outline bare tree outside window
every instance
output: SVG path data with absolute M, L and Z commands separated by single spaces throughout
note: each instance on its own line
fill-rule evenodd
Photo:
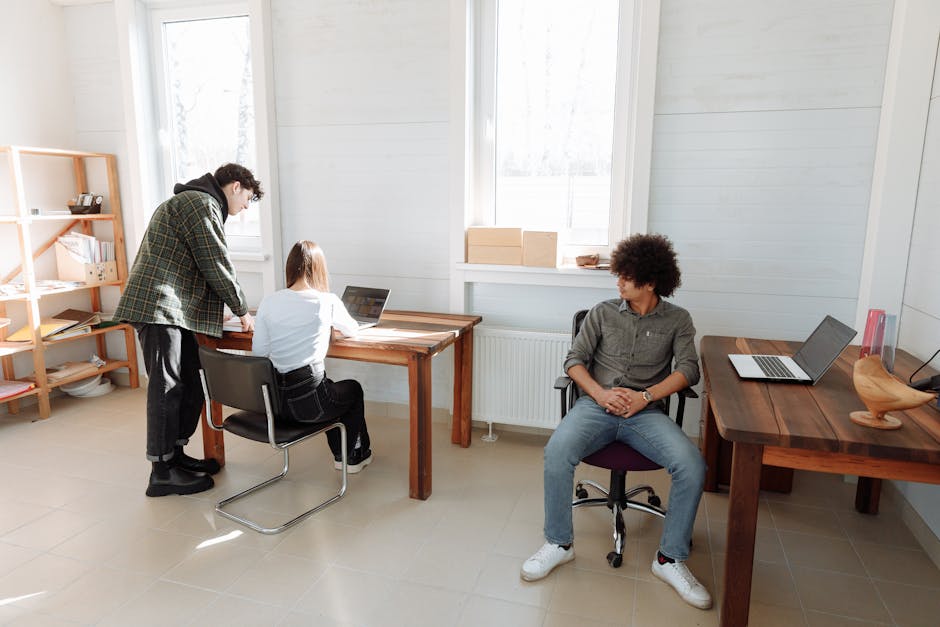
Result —
M 570 244 L 607 245 L 611 195 L 611 169 L 617 63 L 619 0 L 499 0 L 497 22 L 495 146 L 495 224 L 562 231 Z
M 170 136 L 173 173 L 176 181 L 186 181 L 212 171 L 225 162 L 235 162 L 256 170 L 255 125 L 251 64 L 249 22 L 248 16 L 166 22 L 163 26 L 166 63 L 166 83 L 170 107 Z M 257 210 L 244 212 L 226 222 L 226 230 L 229 235 L 260 236 L 260 222 Z

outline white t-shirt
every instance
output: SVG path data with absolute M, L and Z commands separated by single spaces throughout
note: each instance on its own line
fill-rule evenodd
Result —
M 339 297 L 332 293 L 310 289 L 302 291 L 283 289 L 263 298 L 257 311 L 252 347 L 252 354 L 269 357 L 278 372 L 286 373 L 308 364 L 321 371 L 328 351 L 332 327 L 336 329 L 345 336 L 355 335 L 358 330 L 358 323 L 348 313 Z

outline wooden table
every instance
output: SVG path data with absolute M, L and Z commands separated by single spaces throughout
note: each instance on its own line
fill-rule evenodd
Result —
M 706 397 L 702 405 L 706 462 L 712 467 L 715 454 L 708 444 L 719 436 L 734 443 L 731 477 L 721 620 L 722 626 L 742 626 L 748 623 L 761 464 L 824 472 L 940 484 L 940 416 L 934 407 L 924 406 L 904 412 L 890 412 L 902 420 L 903 427 L 895 431 L 885 431 L 858 426 L 849 420 L 849 411 L 865 409 L 852 384 L 852 368 L 860 350 L 855 346 L 848 347 L 816 386 L 740 380 L 727 357 L 729 353 L 793 354 L 800 344 L 790 342 L 707 336 L 701 340 L 701 358 Z M 895 373 L 904 380 L 921 363 L 904 351 L 897 351 Z
M 364 330 L 354 337 L 333 340 L 328 353 L 329 357 L 404 366 L 408 368 L 410 418 L 410 498 L 428 499 L 432 491 L 431 440 L 431 359 L 450 345 L 454 344 L 454 397 L 451 441 L 465 448 L 470 446 L 473 357 L 473 327 L 483 320 L 479 316 L 402 311 L 385 311 L 376 327 Z M 251 350 L 251 333 L 225 332 L 221 339 L 197 335 L 200 344 L 220 348 Z M 223 432 L 212 430 L 202 420 L 202 430 L 205 455 L 225 464 Z M 221 407 L 213 403 L 213 418 L 217 425 L 221 420 Z

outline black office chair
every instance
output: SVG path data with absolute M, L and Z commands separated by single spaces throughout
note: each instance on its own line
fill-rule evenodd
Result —
M 280 407 L 279 392 L 274 368 L 269 359 L 263 357 L 239 355 L 199 346 L 200 374 L 206 402 L 206 420 L 210 427 L 218 431 L 223 430 L 259 442 L 268 442 L 273 449 L 283 451 L 283 469 L 281 473 L 219 502 L 215 508 L 220 515 L 264 534 L 276 534 L 296 524 L 342 498 L 347 488 L 346 430 L 342 423 L 301 423 L 279 415 Z M 319 434 L 335 428 L 340 429 L 342 448 L 342 484 L 337 494 L 277 527 L 265 527 L 251 520 L 224 510 L 225 506 L 274 483 L 285 477 L 289 469 L 289 448 Z M 210 401 L 240 410 L 224 420 L 222 425 L 213 424 Z
M 662 468 L 626 444 L 614 442 L 580 460 L 590 465 L 610 470 L 610 485 L 608 490 L 592 480 L 584 479 L 578 481 L 575 488 L 576 499 L 571 503 L 573 508 L 603 505 L 612 510 L 614 530 L 614 550 L 608 553 L 607 560 L 612 567 L 618 568 L 622 565 L 625 527 L 623 520 L 623 510 L 634 509 L 664 518 L 667 511 L 661 507 L 661 500 L 650 485 L 641 485 L 626 489 L 626 475 L 628 471 L 648 471 Z M 553 386 L 561 392 L 561 414 L 563 418 L 582 392 L 568 376 L 560 376 Z M 686 399 L 699 397 L 692 388 L 686 388 L 677 393 L 678 400 L 675 420 L 681 428 Z M 576 337 L 588 310 L 581 310 L 574 315 L 572 326 L 572 341 Z M 589 499 L 586 487 L 593 488 L 605 496 Z M 632 498 L 643 493 L 647 494 L 645 503 Z M 669 414 L 670 398 L 665 398 L 665 412 Z

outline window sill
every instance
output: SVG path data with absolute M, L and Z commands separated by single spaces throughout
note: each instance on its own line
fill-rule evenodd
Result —
M 230 259 L 234 262 L 266 262 L 271 256 L 262 252 L 234 251 L 230 250 L 229 253 Z
M 550 268 L 508 265 L 470 264 L 461 262 L 454 265 L 459 279 L 464 283 L 488 283 L 592 288 L 609 289 L 615 287 L 616 281 L 608 270 L 587 269 L 570 266 Z

